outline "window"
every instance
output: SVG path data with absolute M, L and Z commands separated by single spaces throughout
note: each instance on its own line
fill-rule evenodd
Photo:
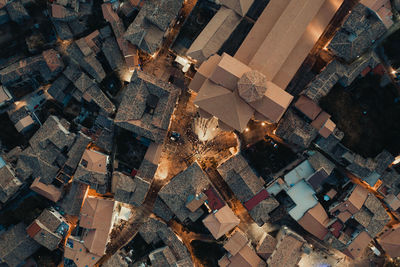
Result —
M 89 162 L 84 159 L 81 160 L 81 165 L 86 168 L 87 168 L 88 164 L 88 163 Z

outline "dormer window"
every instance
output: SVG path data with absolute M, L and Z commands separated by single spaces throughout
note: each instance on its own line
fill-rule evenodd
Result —
M 86 168 L 87 168 L 88 164 L 88 163 L 89 162 L 84 159 L 81 160 L 81 165 Z

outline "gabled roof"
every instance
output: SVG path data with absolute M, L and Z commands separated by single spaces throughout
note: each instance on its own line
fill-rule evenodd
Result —
M 114 204 L 115 204 L 113 200 L 91 197 L 87 197 L 82 207 L 80 215 L 80 226 L 84 228 L 91 229 L 96 229 L 105 230 L 110 228 L 111 224 L 111 219 L 114 208 Z
M 257 254 L 259 255 L 265 260 L 270 256 L 275 249 L 276 246 L 278 241 L 277 240 L 277 239 L 266 233 L 265 233 L 261 240 L 260 241 L 257 245 L 256 250 Z
M 198 61 L 199 64 L 205 61 L 214 54 L 216 54 L 223 44 L 229 37 L 233 31 L 240 21 L 240 17 L 231 9 L 222 6 L 209 22 L 206 26 L 198 36 L 189 48 L 186 55 Z
M 221 58 L 221 56 L 214 54 L 201 64 L 192 80 L 189 85 L 189 89 L 197 93 L 200 89 L 203 84 L 212 74 L 217 66 L 218 62 L 220 62 Z
M 302 227 L 315 236 L 321 240 L 325 239 L 324 238 L 328 233 L 327 225 L 329 221 L 328 215 L 320 203 L 319 203 L 312 208 L 308 210 L 298 222 Z
M 354 189 L 349 197 L 347 201 L 353 205 L 355 209 L 359 210 L 362 207 L 368 196 L 368 192 L 364 187 L 360 185 L 356 185 Z
M 390 229 L 389 229 L 380 236 L 378 240 L 380 245 L 382 246 L 385 251 L 389 256 L 393 258 L 400 257 L 400 224 L 399 224 Z
M 238 225 L 240 221 L 229 207 L 229 206 L 225 205 L 225 206 L 216 212 L 211 214 L 206 217 L 203 221 L 204 224 L 211 233 L 215 239 L 218 239 Z
M 275 250 L 273 251 L 272 255 L 268 258 L 267 263 L 269 267 L 294 266 L 292 267 L 296 266 L 300 260 L 303 253 L 303 247 L 305 242 L 299 238 L 295 233 L 289 232 L 289 234 L 283 234 L 280 238 L 278 235 L 278 243 Z
M 115 203 L 114 200 L 105 199 L 90 197 L 88 197 L 85 201 L 81 211 L 80 216 L 79 226 L 88 229 L 90 229 L 84 237 L 84 245 L 90 252 L 95 254 L 101 256 L 105 253 L 106 245 L 108 241 L 108 236 L 112 226 L 112 221 Z
M 71 236 L 68 240 L 64 250 L 64 257 L 71 260 L 75 263 L 77 267 L 84 267 L 88 266 L 93 267 L 96 263 L 100 258 L 101 257 L 95 254 L 91 253 L 90 253 L 84 245 L 83 242 L 75 237 Z
M 233 10 L 238 14 L 243 17 L 244 17 L 251 6 L 253 4 L 254 0 L 222 0 L 221 3 L 223 5 Z
M 256 73 L 252 71 L 249 67 L 233 57 L 226 53 L 223 53 L 216 67 L 210 76 L 209 79 L 213 82 L 223 87 L 232 91 L 236 90 L 238 83 L 243 75 L 245 76 L 243 82 L 249 83 L 256 82 L 263 79 L 262 74 Z M 244 74 L 248 73 L 248 76 Z
M 250 246 L 251 245 L 245 245 L 238 253 L 229 259 L 231 263 L 230 264 L 229 266 L 236 267 L 234 266 L 247 267 L 258 267 L 265 266 L 265 264 L 262 260 Z
M 370 243 L 372 239 L 366 231 L 362 231 L 351 243 L 347 248 L 346 251 L 347 251 L 346 255 L 348 255 L 354 259 L 357 258 L 359 258 L 367 247 L 369 243 Z
M 232 235 L 225 244 L 224 247 L 232 256 L 236 255 L 248 242 L 248 238 L 247 237 L 243 232 L 239 230 Z
M 269 81 L 268 80 L 266 85 L 267 89 L 262 98 L 253 102 L 249 103 L 254 109 L 265 117 L 271 122 L 276 123 L 280 120 L 283 115 L 291 102 L 293 98 L 293 96 L 285 91 L 281 88 L 275 84 Z
M 285 89 L 325 29 L 343 1 L 339 0 L 298 0 L 294 1 L 288 0 L 272 0 L 268 4 L 234 56 L 254 69 L 259 70 L 270 80 L 282 88 Z
M 322 110 L 316 103 L 306 96 L 302 94 L 296 102 L 295 105 L 296 108 L 309 118 L 309 119 L 314 120 Z
M 37 177 L 31 185 L 30 188 L 33 191 L 37 193 L 54 202 L 56 202 L 60 199 L 62 194 L 62 190 L 55 187 L 54 185 L 50 184 L 45 184 L 41 182 L 40 181 L 40 177 Z

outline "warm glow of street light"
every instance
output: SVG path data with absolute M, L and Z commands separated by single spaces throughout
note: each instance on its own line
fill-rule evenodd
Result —
M 126 82 L 130 82 L 131 78 L 133 74 L 134 70 L 130 71 L 131 70 L 128 70 L 124 72 L 122 76 L 122 79 Z
M 249 132 L 249 128 L 247 128 L 246 127 L 245 132 Z
M 157 56 L 158 52 L 156 52 L 152 54 L 151 57 L 153 59 L 155 59 Z
M 167 178 L 168 174 L 168 167 L 166 162 L 164 161 L 162 161 L 158 166 L 155 176 L 156 180 L 157 179 L 163 180 Z
M 265 122 L 262 122 L 261 125 L 264 126 L 266 125 Z

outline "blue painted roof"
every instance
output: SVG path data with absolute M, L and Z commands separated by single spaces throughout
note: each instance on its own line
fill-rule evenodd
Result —
M 0 157 L 0 168 L 3 168 L 6 164 L 2 157 Z

